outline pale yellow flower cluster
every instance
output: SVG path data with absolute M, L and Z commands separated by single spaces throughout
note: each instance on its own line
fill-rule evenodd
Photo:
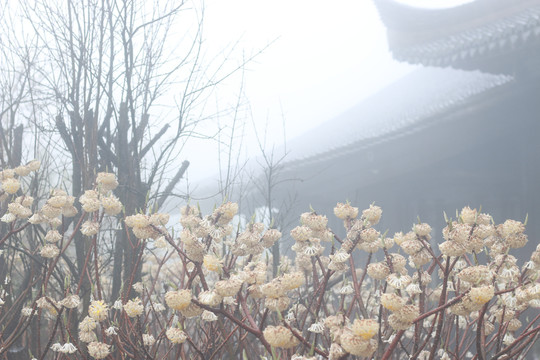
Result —
M 359 211 L 357 207 L 353 207 L 348 203 L 337 203 L 336 207 L 334 209 L 334 214 L 340 219 L 344 220 L 351 219 L 355 219 L 358 215 Z
M 1 189 L 3 190 L 3 194 L 0 194 L 0 201 L 3 201 L 8 197 L 4 195 L 12 195 L 18 192 L 21 186 L 20 182 L 15 176 L 23 177 L 29 175 L 33 171 L 37 171 L 40 166 L 40 161 L 34 160 L 25 165 L 16 167 L 15 169 L 5 169 L 0 171 L 0 175 Z
M 167 305 L 171 308 L 175 310 L 184 310 L 190 305 L 192 296 L 190 290 L 186 289 L 181 289 L 183 290 L 170 291 L 165 294 L 165 301 Z
M 135 236 L 140 239 L 157 239 L 162 236 L 159 230 L 166 232 L 165 227 L 169 221 L 169 215 L 164 213 L 155 213 L 151 215 L 139 214 L 127 216 L 124 220 L 127 227 L 131 228 Z
M 295 240 L 295 244 L 291 248 L 296 254 L 295 262 L 298 269 L 302 271 L 308 272 L 312 270 L 312 258 L 317 257 L 322 255 L 324 250 L 323 246 L 321 246 L 321 242 L 331 241 L 334 235 L 328 230 L 327 225 L 328 221 L 326 217 L 313 212 L 301 214 L 301 221 L 302 225 L 298 226 L 291 230 L 290 235 Z
M 88 311 L 88 315 L 94 320 L 99 322 L 103 321 L 107 319 L 108 315 L 109 308 L 108 307 L 103 300 L 95 300 L 90 303 L 90 305 Z
M 259 255 L 263 252 L 265 248 L 262 240 L 263 238 L 264 224 L 260 223 L 250 223 L 247 227 L 234 241 L 231 247 L 231 251 L 234 255 L 241 256 L 246 256 L 251 255 L 255 256 Z
M 110 346 L 112 346 L 101 342 L 93 341 L 88 344 L 88 351 L 89 355 L 96 359 L 103 359 L 107 357 L 110 353 Z
M 79 296 L 77 295 L 69 295 L 59 302 L 59 305 L 63 306 L 69 309 L 71 309 L 75 308 L 79 306 L 81 301 Z
M 144 309 L 144 307 L 140 299 L 136 298 L 137 299 L 130 300 L 123 306 L 124 310 L 129 317 L 134 317 L 139 316 L 143 313 Z
M 96 180 L 98 190 L 103 194 L 106 194 L 113 190 L 117 188 L 118 184 L 118 182 L 115 175 L 111 173 L 101 172 L 100 171 L 97 175 Z
M 281 348 L 288 349 L 294 347 L 299 344 L 299 340 L 294 335 L 291 330 L 283 326 L 267 326 L 263 332 L 264 338 L 271 346 Z
M 166 330 L 166 336 L 169 340 L 170 341 L 175 344 L 180 344 L 184 343 L 187 339 L 187 334 L 182 330 L 178 328 L 170 328 Z
M 58 314 L 57 308 L 58 309 L 59 308 L 59 304 L 53 299 L 49 297 L 44 296 L 44 297 L 39 298 L 36 302 L 37 307 L 40 308 L 45 309 L 50 312 L 50 314 L 54 315 L 54 316 Z
M 87 315 L 79 324 L 78 331 L 79 329 L 79 340 L 86 343 L 90 343 L 97 340 L 97 337 L 94 331 L 96 329 L 98 322 L 93 318 Z
M 489 240 L 495 233 L 495 229 L 492 224 L 491 216 L 484 214 L 477 214 L 476 210 L 472 210 L 468 207 L 462 209 L 460 217 L 462 222 L 453 221 L 446 226 L 443 230 L 443 236 L 446 241 L 440 244 L 439 248 L 442 253 L 447 256 L 458 256 L 482 251 L 484 246 L 495 239 Z
M 330 358 L 337 359 L 348 353 L 352 355 L 370 357 L 377 349 L 378 345 L 375 337 L 379 331 L 379 325 L 377 321 L 373 319 L 356 319 L 351 325 L 349 320 L 342 314 L 327 316 L 324 322 L 325 326 L 329 329 L 333 341 L 330 348 Z

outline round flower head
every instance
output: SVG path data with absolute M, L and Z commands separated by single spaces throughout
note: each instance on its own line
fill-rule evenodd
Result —
M 166 336 L 172 343 L 177 344 L 181 344 L 183 343 L 187 340 L 187 336 L 185 332 L 178 328 L 170 328 L 166 330 Z
M 305 280 L 304 276 L 302 272 L 297 271 L 290 273 L 284 274 L 282 278 L 281 283 L 286 290 L 292 290 L 298 288 L 302 285 L 303 285 Z
M 362 211 L 362 218 L 368 221 L 372 226 L 377 224 L 379 221 L 381 217 L 382 213 L 382 209 L 378 206 L 370 205 L 370 207 L 369 208 Z
M 191 291 L 186 289 L 175 291 L 170 291 L 165 294 L 165 301 L 168 306 L 173 309 L 178 310 L 182 310 L 188 307 L 191 302 Z
M 343 332 L 341 336 L 341 345 L 345 351 L 353 355 L 364 357 L 370 357 L 374 353 L 377 348 L 377 342 L 373 340 L 366 340 L 360 336 L 356 335 L 352 331 L 348 330 Z
M 84 194 L 79 197 L 79 201 L 82 205 L 83 210 L 90 213 L 91 212 L 98 211 L 100 207 L 101 204 L 97 192 L 92 190 L 86 190 Z
M 31 216 L 32 215 L 32 211 L 28 208 L 17 202 L 13 202 L 8 204 L 8 208 L 9 212 L 15 215 L 19 218 L 27 218 Z
M 311 236 L 312 231 L 309 227 L 305 226 L 298 226 L 291 230 L 290 234 L 293 239 L 298 242 L 303 242 L 308 240 Z
M 390 257 L 394 272 L 401 272 L 405 267 L 407 263 L 407 259 L 403 256 L 399 254 L 395 253 L 394 254 L 390 254 Z
M 346 262 L 349 259 L 350 255 L 349 253 L 340 250 L 333 255 L 329 255 L 329 257 L 333 262 L 340 263 Z
M 372 278 L 376 280 L 382 280 L 386 278 L 390 273 L 390 269 L 389 268 L 386 264 L 382 262 L 377 262 L 379 263 L 373 263 L 368 265 L 367 272 L 368 275 Z
M 96 341 L 97 341 L 97 337 L 95 333 L 91 331 L 88 332 L 84 331 L 83 332 L 79 332 L 79 340 L 82 342 L 86 343 L 90 343 Z
M 273 246 L 276 241 L 282 237 L 282 234 L 276 229 L 268 229 L 264 234 L 262 238 L 262 245 L 266 248 Z
M 494 290 L 493 286 L 489 285 L 485 286 L 477 287 L 472 287 L 470 290 L 469 294 L 468 294 L 470 299 L 477 304 L 484 304 L 488 302 L 493 298 L 494 294 Z
M 57 314 L 57 310 L 56 310 L 59 306 L 59 305 L 55 300 L 48 297 L 42 297 L 36 301 L 36 304 L 38 308 L 42 308 L 48 310 L 51 314 L 55 315 Z
M 525 226 L 521 222 L 513 220 L 506 220 L 500 227 L 500 232 L 503 238 L 505 238 L 511 235 L 516 235 L 521 234 L 525 230 Z
M 286 296 L 281 296 L 283 297 L 275 298 L 266 298 L 265 302 L 265 306 L 270 310 L 280 312 L 284 311 L 289 307 L 290 303 L 290 299 Z
M 372 228 L 368 228 L 361 231 L 360 236 L 361 236 L 361 240 L 365 242 L 372 243 L 376 241 L 380 236 L 380 232 Z
M 445 241 L 439 245 L 439 248 L 442 254 L 446 256 L 452 256 L 452 257 L 464 255 L 467 251 L 465 247 L 459 243 L 458 243 L 454 241 Z
M 412 262 L 417 268 L 430 262 L 432 259 L 431 255 L 428 250 L 424 249 L 423 249 L 410 257 Z
M 491 282 L 492 276 L 490 269 L 484 265 L 479 265 L 477 266 L 469 267 L 462 270 L 457 274 L 460 280 L 468 282 L 475 285 L 483 283 L 482 284 Z
M 358 212 L 359 212 L 357 207 L 352 207 L 350 204 L 346 203 L 338 203 L 334 209 L 334 214 L 339 218 L 343 220 L 346 220 L 347 218 L 352 219 L 356 218 L 358 216 Z
M 218 306 L 224 298 L 213 291 L 202 291 L 199 295 L 198 297 L 200 302 L 203 304 L 210 306 Z
M 431 230 L 431 226 L 425 223 L 420 223 L 422 224 L 418 224 L 414 225 L 413 229 L 415 233 L 419 236 L 426 236 L 430 234 Z
M 137 215 L 132 215 L 125 218 L 125 223 L 128 227 L 137 228 L 144 228 L 150 225 L 149 219 L 146 215 L 142 214 L 135 214 Z
M 59 255 L 60 251 L 60 250 L 56 245 L 48 243 L 41 249 L 40 254 L 42 257 L 47 258 L 54 258 Z
M 282 283 L 280 278 L 275 278 L 270 282 L 262 285 L 261 287 L 261 291 L 263 295 L 269 298 L 278 298 L 285 295 L 286 290 L 283 284 Z
M 203 321 L 210 322 L 217 321 L 218 319 L 218 318 L 213 312 L 206 310 L 204 310 L 201 316 L 201 318 Z
M 418 306 L 414 305 L 404 305 L 398 310 L 393 313 L 398 317 L 400 321 L 411 323 L 419 316 L 419 310 Z
M 181 314 L 186 318 L 190 318 L 198 316 L 202 314 L 204 310 L 200 307 L 195 304 L 196 303 L 191 302 L 185 309 L 180 310 Z
M 223 204 L 214 211 L 213 216 L 214 218 L 218 218 L 218 224 L 223 225 L 229 223 L 237 213 L 238 211 L 238 204 L 230 202 L 228 202 Z
M 391 314 L 388 318 L 388 322 L 391 327 L 395 330 L 405 330 L 412 326 L 412 323 L 403 321 L 395 314 Z
M 381 297 L 381 305 L 387 309 L 391 311 L 396 311 L 400 309 L 404 306 L 406 300 L 397 295 L 393 293 L 384 293 Z
M 21 315 L 25 317 L 28 317 L 32 315 L 33 311 L 33 309 L 28 307 L 25 307 L 21 309 Z
M 403 241 L 400 245 L 400 246 L 406 254 L 411 255 L 413 255 L 417 253 L 424 248 L 422 242 L 415 239 L 411 239 L 413 240 L 409 240 Z
M 508 324 L 508 330 L 511 331 L 515 331 L 519 329 L 522 325 L 521 321 L 520 320 L 515 318 L 515 319 L 510 320 Z
M 123 206 L 119 199 L 114 196 L 115 195 L 109 195 L 111 196 L 102 197 L 101 199 L 101 203 L 104 210 L 107 215 L 115 215 L 119 214 L 122 210 Z
M 80 322 L 78 327 L 80 332 L 92 332 L 97 326 L 97 321 L 94 319 L 88 316 L 87 316 Z
M 86 236 L 92 236 L 96 235 L 99 231 L 99 223 L 90 220 L 86 220 L 82 225 L 80 229 L 81 233 Z
M 74 217 L 76 214 L 77 216 L 78 211 L 76 207 L 72 205 L 70 205 L 62 208 L 62 215 L 66 217 Z
M 208 255 L 204 255 L 203 262 L 203 266 L 210 271 L 216 272 L 220 272 L 221 270 L 221 266 L 222 266 L 221 262 L 216 256 L 211 254 L 206 254 Z
M 40 161 L 36 160 L 33 160 L 29 162 L 25 165 L 31 170 L 29 171 L 35 171 L 39 170 L 41 164 Z
M 118 186 L 118 182 L 115 175 L 111 173 L 101 172 L 97 174 L 97 176 L 96 181 L 98 185 L 101 192 L 104 193 L 109 192 L 107 191 L 113 190 Z
M 143 337 L 143 344 L 146 346 L 152 346 L 155 342 L 155 338 L 150 334 L 143 334 L 142 339 Z
M 107 357 L 110 353 L 110 345 L 104 344 L 106 343 L 96 342 L 95 341 L 88 344 L 88 354 L 96 359 L 103 359 Z
M 78 307 L 80 303 L 80 297 L 77 295 L 69 295 L 61 301 L 60 300 L 59 304 L 69 309 L 72 309 Z
M 113 326 L 111 326 L 105 330 L 105 334 L 109 336 L 117 335 L 117 331 L 118 329 Z
M 263 332 L 264 338 L 271 346 L 276 347 L 287 349 L 294 347 L 299 344 L 299 341 L 293 334 L 290 330 L 283 326 L 268 326 Z
M 404 289 L 412 282 L 412 278 L 410 276 L 406 275 L 402 275 L 395 273 L 389 274 L 386 279 L 387 284 L 397 289 Z
M 16 202 L 24 207 L 28 207 L 27 208 L 32 206 L 34 202 L 34 198 L 31 196 L 27 195 L 23 195 L 16 198 Z
M 199 209 L 195 207 L 188 205 L 187 206 L 183 206 L 180 210 L 180 213 L 182 217 L 193 216 L 198 216 L 199 214 Z
M 47 205 L 48 204 L 53 207 L 57 208 L 61 208 L 65 206 L 70 204 L 68 203 L 69 199 L 67 195 L 53 195 L 55 196 L 51 196 L 47 201 Z
M 14 170 L 16 174 L 22 177 L 27 176 L 31 171 L 31 169 L 29 167 L 23 165 L 16 167 Z
M 365 340 L 371 339 L 374 335 L 378 333 L 379 329 L 379 325 L 376 320 L 372 319 L 356 319 L 353 324 L 351 329 L 354 334 L 361 337 Z
M 460 216 L 463 222 L 470 225 L 475 224 L 477 217 L 477 211 L 476 209 L 472 209 L 468 206 L 462 209 L 460 213 Z
M 520 233 L 522 234 L 517 234 L 509 235 L 506 239 L 507 245 L 511 248 L 521 248 L 525 246 L 528 241 L 528 236 L 525 234 Z
M 155 226 L 165 226 L 169 222 L 170 216 L 169 214 L 165 213 L 154 213 L 156 214 L 152 214 L 149 218 L 150 223 Z
M 148 227 L 136 227 L 132 228 L 133 233 L 137 238 L 142 239 L 153 239 L 158 237 L 159 233 L 152 228 L 151 226 L 146 226 Z
M 10 223 L 16 220 L 17 218 L 15 214 L 11 213 L 5 213 L 0 219 L 0 221 L 7 223 Z
M 327 224 L 328 220 L 325 216 L 315 214 L 317 213 L 310 212 L 312 213 L 303 213 L 301 216 L 301 223 L 306 226 L 315 231 L 320 231 L 326 229 Z
M 14 194 L 18 191 L 20 187 L 20 183 L 17 179 L 13 178 L 8 178 L 3 180 L 2 181 L 2 188 L 6 193 L 10 194 Z
M 6 169 L 2 171 L 0 171 L 0 180 L 4 180 L 6 179 L 13 178 L 15 175 L 15 171 L 12 169 Z
M 223 297 L 231 296 L 235 296 L 241 288 L 243 283 L 241 279 L 237 277 L 232 277 L 228 279 L 216 282 L 215 287 L 216 293 Z
M 91 303 L 88 310 L 88 315 L 92 318 L 97 321 L 103 321 L 107 318 L 108 314 L 108 306 L 101 300 L 95 300 L 91 302 Z
M 129 300 L 123 307 L 126 313 L 129 317 L 134 317 L 138 316 L 142 314 L 144 310 L 144 307 L 139 298 L 137 298 L 133 300 Z

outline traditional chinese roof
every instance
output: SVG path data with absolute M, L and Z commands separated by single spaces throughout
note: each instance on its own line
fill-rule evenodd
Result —
M 540 59 L 540 0 L 478 0 L 452 8 L 442 9 L 430 9 L 418 8 L 398 3 L 393 0 L 373 0 L 388 31 L 388 38 L 390 49 L 397 60 L 411 63 L 442 67 L 449 66 L 464 69 L 479 69 L 496 73 L 506 73 L 513 74 L 517 72 L 534 70 Z
M 436 124 L 441 115 L 455 110 L 474 101 L 480 95 L 512 81 L 511 76 L 487 74 L 476 71 L 466 71 L 451 69 L 421 68 L 402 78 L 366 100 L 335 118 L 310 131 L 288 144 L 290 150 L 285 167 L 297 170 L 313 163 L 329 162 L 377 143 L 390 141 L 398 137 L 405 136 L 424 127 Z

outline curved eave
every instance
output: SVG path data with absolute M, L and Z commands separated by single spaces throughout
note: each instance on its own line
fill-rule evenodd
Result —
M 509 90 L 515 83 L 511 81 L 481 93 L 472 95 L 465 100 L 443 109 L 418 122 L 408 126 L 380 136 L 355 142 L 312 157 L 289 162 L 284 165 L 281 171 L 282 178 L 299 178 L 298 174 L 305 174 L 306 178 L 313 176 L 321 177 L 322 173 L 333 174 L 337 173 L 341 174 L 361 168 L 366 168 L 365 176 L 355 180 L 357 186 L 366 186 L 383 178 L 399 176 L 399 173 L 411 170 L 407 164 L 405 169 L 400 160 L 403 154 L 392 152 L 400 148 L 407 148 L 410 155 L 414 154 L 417 160 L 416 165 L 420 166 L 436 160 L 429 152 L 425 153 L 424 148 L 429 148 L 426 144 L 431 142 L 433 147 L 446 142 L 448 137 L 459 136 L 459 143 L 467 144 L 474 141 L 474 134 L 461 130 L 468 127 L 482 127 L 486 126 L 485 122 L 480 122 L 474 117 L 475 112 L 488 108 Z M 415 137 L 421 133 L 430 133 L 435 134 L 422 141 L 422 145 L 414 146 Z M 450 144 L 445 151 L 448 156 L 459 148 Z M 376 168 L 381 164 L 385 164 L 385 174 Z M 350 164 L 338 169 L 338 164 Z M 391 143 L 393 150 L 387 151 Z
M 507 76 L 486 74 L 478 72 L 467 72 L 449 69 L 421 68 L 404 77 L 341 115 L 323 124 L 291 142 L 289 146 L 290 152 L 284 166 L 290 168 L 297 168 L 313 163 L 328 161 L 377 143 L 405 135 L 410 131 L 421 127 L 432 119 L 465 106 L 482 94 L 512 82 L 514 78 Z
M 540 1 L 536 0 L 477 0 L 472 2 L 449 8 L 441 9 L 435 9 L 416 7 L 396 2 L 395 0 L 373 0 L 381 18 L 386 27 L 392 30 L 402 32 L 423 34 L 427 38 L 431 37 L 434 38 L 443 34 L 450 34 L 461 31 L 464 28 L 476 27 L 485 22 L 490 22 L 498 18 L 508 16 L 506 15 L 521 12 L 534 5 L 538 5 Z
M 453 8 L 440 10 L 416 8 L 397 3 L 392 0 L 374 0 L 388 31 L 388 40 L 390 49 L 395 59 L 409 63 L 440 67 L 449 66 L 466 70 L 477 69 L 497 73 L 514 73 L 519 60 L 536 54 L 540 48 L 540 0 L 517 0 L 513 1 L 503 0 L 479 0 Z

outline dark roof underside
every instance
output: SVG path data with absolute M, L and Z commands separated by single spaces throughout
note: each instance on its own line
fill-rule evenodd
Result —
M 389 46 L 396 60 L 432 66 L 450 66 L 463 69 L 479 69 L 496 73 L 514 73 L 519 62 L 523 63 L 524 57 L 535 57 L 531 60 L 538 64 L 538 55 L 540 47 L 540 0 L 480 0 L 453 8 L 440 10 L 415 8 L 397 3 L 392 0 L 374 0 L 383 21 L 388 29 Z
M 421 68 L 406 76 L 339 116 L 295 139 L 288 144 L 289 153 L 284 167 L 298 169 L 314 163 L 330 162 L 348 153 L 353 153 L 374 143 L 383 142 L 406 134 L 429 123 L 435 122 L 438 116 L 451 112 L 472 101 L 477 96 L 512 81 L 510 76 L 486 74 L 477 71 L 471 72 L 453 69 Z

